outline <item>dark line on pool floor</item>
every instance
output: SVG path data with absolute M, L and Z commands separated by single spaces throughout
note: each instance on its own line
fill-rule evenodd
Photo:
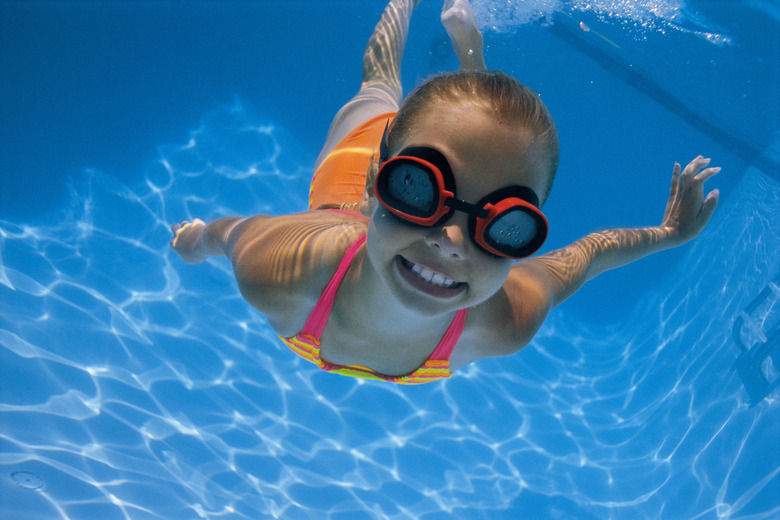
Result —
M 568 20 L 561 16 L 555 15 L 555 22 L 548 27 L 551 33 L 594 61 L 606 70 L 628 85 L 641 92 L 716 142 L 731 151 L 738 157 L 776 180 L 780 181 L 780 161 L 753 143 L 724 129 L 689 107 L 681 100 L 665 89 L 648 75 L 632 65 L 585 40 L 576 32 L 567 27 Z

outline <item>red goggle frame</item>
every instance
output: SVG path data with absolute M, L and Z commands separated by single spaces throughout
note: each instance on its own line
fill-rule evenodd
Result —
M 406 222 L 426 227 L 440 226 L 458 210 L 469 214 L 469 232 L 473 242 L 483 250 L 493 255 L 517 259 L 531 255 L 541 247 L 548 233 L 548 222 L 538 207 L 538 198 L 531 188 L 523 186 L 511 186 L 494 191 L 484 197 L 476 205 L 457 199 L 454 176 L 445 157 L 435 149 L 424 147 L 406 148 L 397 156 L 381 163 L 374 185 L 374 194 L 389 212 Z

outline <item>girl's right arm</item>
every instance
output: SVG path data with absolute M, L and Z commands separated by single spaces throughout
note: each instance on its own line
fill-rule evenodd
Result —
M 334 212 L 322 211 L 312 211 L 299 214 L 274 217 L 263 215 L 248 218 L 226 217 L 207 224 L 197 219 L 172 226 L 175 235 L 170 246 L 188 263 L 199 263 L 211 256 L 225 256 L 231 261 L 239 290 L 248 303 L 265 314 L 277 331 L 285 330 L 289 320 L 301 315 L 301 309 L 316 299 L 334 272 L 349 245 L 366 231 L 366 223 L 360 219 L 351 219 Z
M 226 217 L 207 224 L 199 219 L 173 224 L 171 228 L 174 236 L 169 245 L 179 254 L 184 262 L 194 264 L 200 263 L 211 256 L 225 256 L 231 259 L 233 246 L 238 234 L 233 232 L 238 225 L 250 219 L 236 217 Z M 256 219 L 264 217 L 252 217 Z

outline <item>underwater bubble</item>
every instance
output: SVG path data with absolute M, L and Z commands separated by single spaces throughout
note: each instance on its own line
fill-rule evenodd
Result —
M 554 23 L 555 16 L 559 14 L 576 17 L 585 13 L 592 13 L 605 24 L 622 26 L 625 31 L 633 34 L 635 38 L 642 38 L 652 32 L 665 34 L 669 31 L 678 31 L 694 35 L 718 46 L 732 45 L 731 37 L 718 32 L 711 23 L 696 12 L 687 9 L 684 0 L 488 0 L 473 0 L 473 10 L 483 32 L 490 31 L 496 33 L 512 34 L 525 25 L 537 23 L 547 24 Z M 581 26 L 586 33 L 591 28 L 582 22 Z
M 475 15 L 480 24 L 480 28 L 484 31 L 492 31 L 498 33 L 513 33 L 521 26 L 551 17 L 553 13 L 562 8 L 560 0 L 532 0 L 520 1 L 505 0 L 501 1 L 488 1 L 474 2 L 472 6 Z

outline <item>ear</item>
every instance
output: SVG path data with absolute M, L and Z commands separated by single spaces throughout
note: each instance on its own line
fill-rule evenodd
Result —
M 367 171 L 365 187 L 363 197 L 361 202 L 359 205 L 359 210 L 362 215 L 370 217 L 372 205 L 374 200 L 374 185 L 379 165 L 374 159 L 371 163 Z

